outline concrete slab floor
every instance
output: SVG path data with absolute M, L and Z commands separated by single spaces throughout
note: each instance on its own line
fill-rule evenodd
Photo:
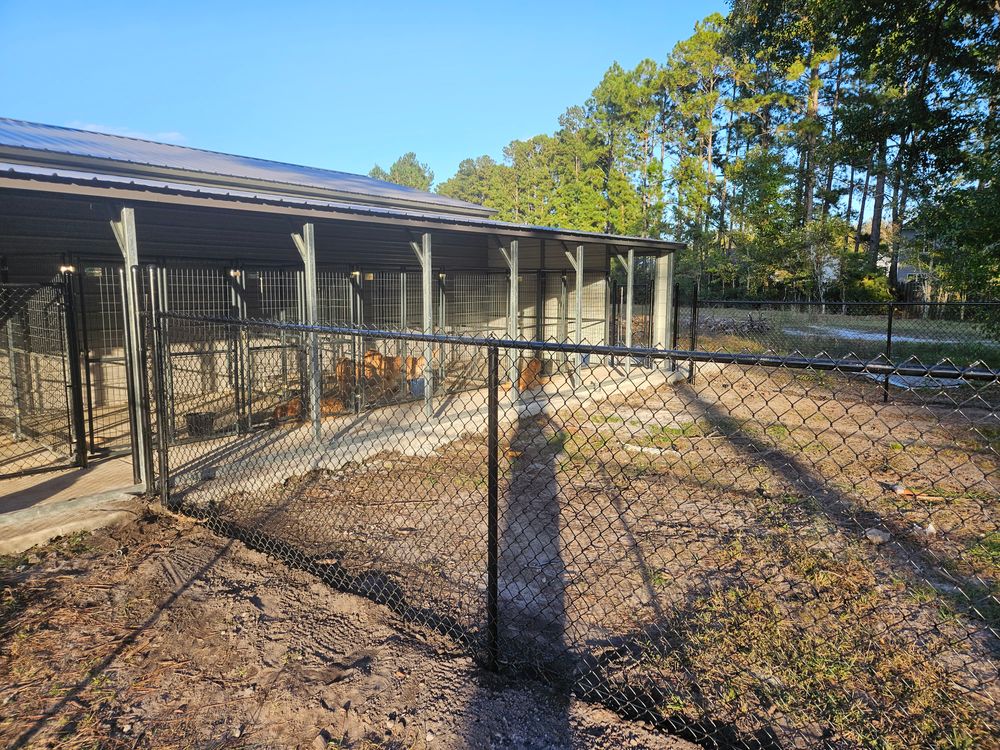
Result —
M 74 468 L 53 471 L 0 480 L 0 516 L 32 507 L 90 496 L 114 490 L 128 490 L 133 488 L 131 456 L 121 456 L 92 460 L 86 469 Z
M 126 456 L 96 460 L 85 469 L 68 469 L 0 480 L 0 554 L 16 554 L 52 538 L 80 531 L 86 531 L 129 520 L 138 512 L 139 502 L 133 495 L 138 489 L 133 483 L 131 457 Z

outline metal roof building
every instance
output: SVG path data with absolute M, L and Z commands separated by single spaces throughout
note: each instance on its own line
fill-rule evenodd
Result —
M 79 311 L 77 331 L 87 435 L 72 437 L 93 451 L 133 448 L 130 430 L 123 430 L 113 407 L 124 409 L 139 389 L 141 351 L 138 336 L 142 311 L 153 296 L 177 310 L 324 323 L 346 323 L 415 330 L 499 334 L 600 343 L 622 341 L 667 346 L 671 302 L 673 254 L 682 245 L 658 239 L 618 236 L 496 221 L 492 209 L 362 176 L 93 132 L 0 118 L 0 282 L 44 282 L 68 270 Z M 631 269 L 641 262 L 655 282 L 636 296 Z M 634 310 L 645 323 L 634 342 Z

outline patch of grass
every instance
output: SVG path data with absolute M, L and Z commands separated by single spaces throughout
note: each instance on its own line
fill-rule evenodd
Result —
M 790 434 L 789 430 L 785 425 L 779 424 L 774 424 L 769 426 L 765 429 L 765 433 L 769 436 L 777 440 L 784 440 L 788 438 Z
M 803 496 L 788 493 L 777 496 L 776 500 L 784 505 L 798 507 L 808 511 L 818 511 L 821 507 L 819 503 L 814 496 Z
M 692 421 L 684 424 L 655 426 L 648 428 L 647 443 L 659 447 L 669 447 L 679 438 L 701 437 L 707 434 L 703 425 L 696 421 Z
M 994 567 L 1000 567 L 1000 531 L 994 531 L 980 539 L 970 550 L 970 554 L 973 558 L 982 563 Z
M 612 424 L 623 423 L 623 417 L 614 414 L 608 415 L 595 414 L 590 417 L 590 422 L 597 424 L 608 423 Z
M 938 597 L 938 592 L 931 586 L 924 582 L 919 582 L 911 586 L 907 587 L 907 595 L 912 601 L 918 604 L 927 604 L 935 601 Z
M 66 552 L 73 555 L 78 555 L 88 551 L 90 548 L 89 539 L 92 532 L 86 531 L 78 531 L 62 537 L 58 537 L 52 541 L 52 546 L 57 546 Z
M 883 750 L 916 747 L 956 748 L 982 746 L 992 734 L 981 706 L 973 705 L 963 693 L 947 690 L 947 675 L 927 655 L 926 649 L 878 634 L 878 628 L 870 628 L 870 612 L 857 610 L 859 601 L 870 607 L 867 597 L 837 599 L 832 603 L 843 617 L 811 621 L 811 627 L 789 616 L 787 606 L 763 587 L 732 587 L 698 597 L 676 620 L 671 649 L 657 656 L 662 670 L 693 669 L 700 675 L 699 686 L 719 686 L 712 694 L 698 696 L 713 703 L 717 714 L 746 716 L 770 714 L 775 706 L 786 731 L 799 731 L 817 741 L 816 730 L 828 732 L 837 745 Z M 808 561 L 806 576 L 828 575 L 838 567 L 832 559 L 819 555 Z
M 663 571 L 656 571 L 651 577 L 650 582 L 653 587 L 660 588 L 668 586 L 672 581 L 673 579 Z

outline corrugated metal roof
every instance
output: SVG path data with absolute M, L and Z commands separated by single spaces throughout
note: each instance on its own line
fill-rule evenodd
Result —
M 245 187 L 248 183 L 269 184 L 272 192 L 290 193 L 303 197 L 336 194 L 353 195 L 360 203 L 363 195 L 379 204 L 421 205 L 442 211 L 488 216 L 494 211 L 471 203 L 355 174 L 234 155 L 133 138 L 4 118 L 0 118 L 0 152 L 5 159 L 26 163 L 42 163 L 69 168 L 82 166 L 65 159 L 102 160 L 110 165 L 99 168 L 102 173 L 114 171 L 110 164 L 120 165 L 120 171 L 147 176 L 173 177 L 183 174 L 186 182 L 232 183 L 234 187 Z
M 28 181 L 35 180 L 56 181 L 99 188 L 126 188 L 157 193 L 278 205 L 347 214 L 406 220 L 418 223 L 451 225 L 458 229 L 463 227 L 505 235 L 532 235 L 585 243 L 608 244 L 654 249 L 662 252 L 683 249 L 683 243 L 651 238 L 643 238 L 510 223 L 483 217 L 456 214 L 443 211 L 424 211 L 268 193 L 259 191 L 190 184 L 180 182 L 109 174 L 104 174 L 51 167 L 0 162 L 0 177 L 11 177 Z

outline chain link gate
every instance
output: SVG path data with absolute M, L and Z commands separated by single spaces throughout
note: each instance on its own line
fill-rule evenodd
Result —
M 13 477 L 35 472 L 86 464 L 81 385 L 72 292 L 68 282 L 61 283 L 25 284 L 0 283 L 0 448 L 0 477 Z

